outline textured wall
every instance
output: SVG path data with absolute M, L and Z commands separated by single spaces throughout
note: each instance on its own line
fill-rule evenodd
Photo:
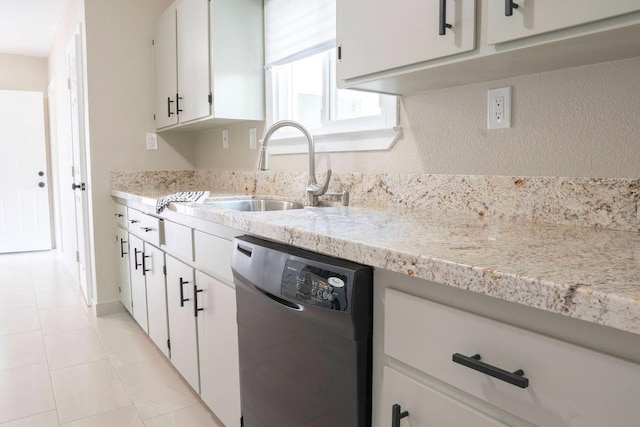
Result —
M 561 176 L 639 178 L 640 171 L 640 57 L 627 60 L 593 65 L 447 89 L 430 91 L 401 98 L 401 124 L 405 134 L 390 151 L 318 154 L 318 171 L 331 167 L 335 172 L 408 172 L 454 174 Z M 248 125 L 230 128 L 230 149 L 223 150 L 219 130 L 199 134 L 196 139 L 196 169 L 249 170 L 254 167 L 257 152 L 248 148 Z M 489 88 L 512 85 L 512 129 L 486 130 L 486 92 Z M 306 155 L 280 155 L 271 157 L 271 170 L 306 170 Z

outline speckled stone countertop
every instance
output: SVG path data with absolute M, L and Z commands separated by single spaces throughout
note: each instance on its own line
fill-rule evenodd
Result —
M 640 334 L 640 235 L 636 232 L 540 223 L 436 210 L 383 207 L 327 207 L 275 212 L 238 212 L 192 203 L 171 203 L 168 210 L 203 219 L 249 233 L 326 254 L 425 279 L 634 333 Z M 153 190 L 125 191 L 112 190 L 112 196 L 122 199 L 155 206 L 156 198 L 167 193 Z

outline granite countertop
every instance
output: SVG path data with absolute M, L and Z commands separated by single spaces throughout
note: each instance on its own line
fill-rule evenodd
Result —
M 425 279 L 634 333 L 640 334 L 640 234 L 636 232 L 610 230 L 577 226 L 547 224 L 425 209 L 370 207 L 326 207 L 274 212 L 237 212 L 194 203 L 171 203 L 167 209 L 310 250 Z M 112 190 L 113 197 L 155 206 L 156 198 L 166 194 L 159 191 L 139 191 L 135 193 Z

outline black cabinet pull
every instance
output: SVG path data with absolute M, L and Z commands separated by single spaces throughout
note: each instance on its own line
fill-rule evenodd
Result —
M 505 0 L 505 16 L 507 16 L 508 17 L 513 15 L 513 9 L 516 9 L 520 6 L 511 0 Z
M 144 252 L 141 252 L 142 256 L 142 272 L 143 276 L 146 276 L 146 272 L 151 271 L 148 269 L 146 269 L 146 263 L 145 259 L 148 258 L 150 258 L 150 256 L 144 254 Z
M 167 99 L 168 115 L 168 117 L 170 117 L 174 114 L 171 110 L 171 105 L 174 101 L 173 102 L 169 96 Z
M 140 251 L 136 248 L 134 248 L 134 260 L 135 270 L 136 270 L 143 264 L 139 263 L 138 262 L 138 254 L 143 252 L 141 251 Z
M 184 296 L 184 292 L 183 285 L 189 283 L 188 281 L 184 281 L 182 277 L 179 278 L 180 294 L 180 306 L 183 307 L 184 307 L 184 302 L 185 302 L 190 300 L 187 298 L 185 300 Z
M 446 23 L 446 0 L 440 0 L 439 5 L 440 5 L 439 14 L 439 35 L 442 35 L 441 36 L 446 34 L 446 29 L 448 28 L 452 28 L 451 24 Z
M 392 409 L 392 427 L 400 427 L 401 423 L 401 419 L 406 417 L 410 415 L 408 411 L 402 411 L 401 406 L 402 405 L 397 404 L 393 404 Z
M 493 377 L 521 388 L 527 388 L 529 384 L 529 379 L 524 377 L 524 371 L 520 369 L 514 372 L 510 372 L 486 363 L 480 361 L 481 357 L 478 353 L 470 357 L 455 352 L 452 357 L 453 362 L 460 364 Z
M 141 227 L 142 230 L 146 232 L 149 232 L 153 230 L 153 228 L 147 227 Z
M 197 289 L 197 285 L 195 284 L 193 285 L 194 293 L 194 316 L 197 317 L 198 317 L 198 312 L 200 311 L 204 311 L 204 308 L 198 308 L 198 301 L 197 297 L 198 293 L 203 292 L 203 290 L 201 289 Z
M 124 216 L 125 215 L 117 213 L 113 215 L 116 216 L 114 217 L 120 218 Z
M 124 243 L 128 243 L 121 238 L 120 239 L 120 244 L 121 254 L 121 258 L 124 258 L 124 255 L 129 254 L 126 252 L 124 252 Z
M 141 221 L 133 219 L 128 221 L 131 222 L 129 223 L 134 224 L 139 222 Z
M 184 99 L 178 95 L 180 94 L 176 94 L 176 109 L 178 114 L 183 111 L 180 107 L 180 100 Z

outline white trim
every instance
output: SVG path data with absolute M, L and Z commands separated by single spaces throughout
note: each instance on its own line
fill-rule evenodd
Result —
M 402 133 L 402 127 L 396 127 L 389 129 L 383 129 L 355 132 L 314 136 L 315 148 L 316 153 L 321 152 L 341 152 L 362 151 L 387 150 L 391 148 L 400 137 Z M 274 155 L 308 153 L 308 146 L 305 137 L 294 137 L 292 138 L 283 138 L 270 140 L 268 148 L 268 153 Z

